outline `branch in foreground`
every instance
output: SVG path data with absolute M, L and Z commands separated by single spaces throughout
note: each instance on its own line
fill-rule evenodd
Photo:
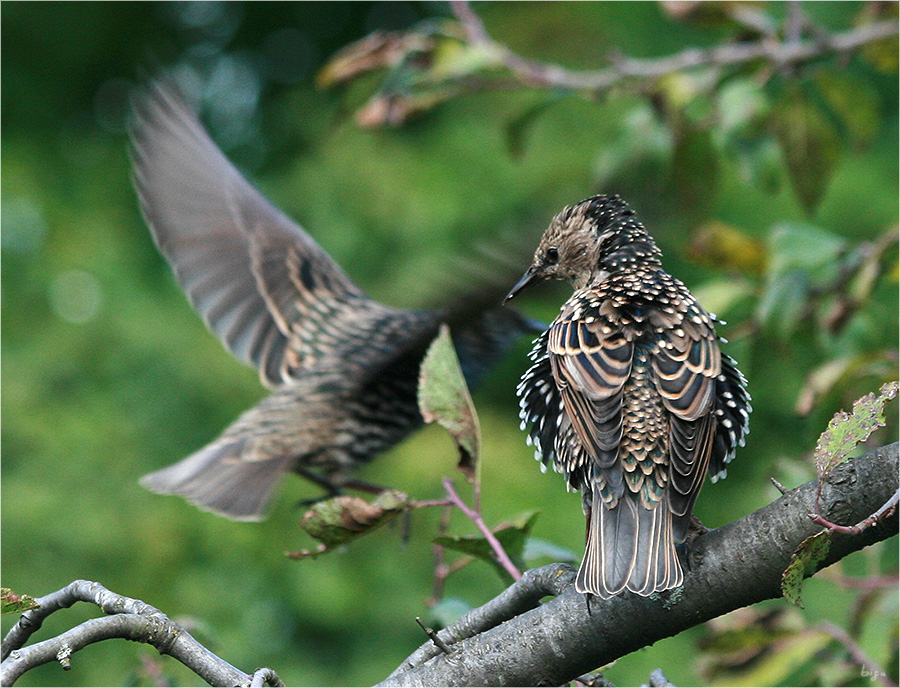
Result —
M 127 639 L 152 645 L 161 653 L 174 657 L 211 685 L 284 685 L 273 671 L 261 668 L 251 676 L 235 668 L 205 648 L 186 631 L 157 609 L 141 601 L 115 594 L 96 582 L 77 580 L 60 590 L 37 599 L 39 607 L 24 613 L 2 642 L 2 663 L 0 667 L 0 685 L 11 686 L 25 672 L 42 664 L 57 661 L 67 670 L 73 653 L 95 642 L 115 638 Z M 37 631 L 48 616 L 80 601 L 95 604 L 110 616 L 89 620 L 51 639 L 23 647 L 32 634 Z
M 559 576 L 566 567 L 557 564 L 527 572 L 522 579 L 486 606 L 471 612 L 439 635 L 454 652 L 436 655 L 430 642 L 411 655 L 382 685 L 400 686 L 451 685 L 559 685 L 622 656 L 735 609 L 781 596 L 781 576 L 798 544 L 820 530 L 808 517 L 816 498 L 817 480 L 785 493 L 780 499 L 737 521 L 697 537 L 690 550 L 690 571 L 683 587 L 672 592 L 647 598 L 627 594 L 606 601 L 578 594 L 570 584 L 572 576 Z M 882 506 L 898 487 L 898 447 L 895 443 L 839 465 L 827 478 L 822 493 L 822 512 L 833 522 L 858 522 Z M 835 534 L 827 557 L 818 566 L 822 569 L 853 552 L 897 533 L 897 513 L 858 535 Z M 569 582 L 554 600 L 539 606 L 537 599 L 524 597 L 528 603 L 503 609 L 506 597 L 516 598 L 518 589 L 530 579 L 542 580 L 555 575 Z M 488 608 L 493 612 L 484 622 L 462 630 L 457 626 Z M 497 618 L 505 610 L 507 621 Z

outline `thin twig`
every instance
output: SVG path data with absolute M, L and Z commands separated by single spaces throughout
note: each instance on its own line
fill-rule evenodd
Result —
M 788 490 L 785 486 L 773 477 L 769 477 L 771 482 L 782 495 L 787 494 Z
M 781 66 L 801 63 L 832 53 L 847 53 L 869 43 L 898 35 L 897 21 L 890 20 L 865 24 L 844 32 L 818 36 L 813 40 L 790 40 L 779 42 L 767 36 L 758 41 L 726 44 L 706 49 L 690 48 L 664 57 L 645 59 L 621 57 L 613 61 L 608 67 L 597 70 L 573 71 L 557 65 L 542 63 L 522 57 L 490 37 L 483 23 L 465 0 L 454 0 L 449 3 L 453 13 L 460 22 L 469 41 L 512 72 L 523 82 L 538 86 L 563 88 L 595 94 L 628 79 L 657 79 L 679 71 L 712 66 L 732 66 L 762 60 Z
M 448 654 L 453 650 L 442 640 L 438 636 L 435 630 L 429 627 L 425 626 L 420 617 L 415 617 L 416 622 L 431 640 L 437 648 L 441 650 L 443 653 Z
M 453 502 L 445 499 L 443 500 L 410 501 L 409 506 L 412 508 L 427 508 L 441 506 L 439 507 L 453 506 Z
M 451 567 L 445 562 L 445 547 L 437 543 L 433 543 L 433 549 L 434 571 L 434 578 L 432 598 L 430 605 L 436 604 L 443 596 L 444 585 L 451 572 Z M 437 532 L 438 538 L 446 535 L 449 525 L 450 519 L 452 512 L 452 503 L 448 503 L 442 510 Z
M 858 523 L 852 526 L 844 526 L 833 523 L 825 518 L 819 513 L 809 515 L 813 522 L 835 532 L 844 534 L 857 535 L 866 529 L 874 525 L 884 518 L 892 515 L 896 509 L 900 495 L 900 490 L 894 492 L 890 499 L 875 512 Z
M 817 626 L 823 631 L 829 635 L 843 646 L 855 663 L 868 672 L 870 678 L 882 685 L 896 688 L 897 684 L 889 679 L 884 669 L 868 656 L 855 640 L 848 635 L 843 629 L 828 621 L 823 621 Z
M 452 481 L 448 478 L 444 478 L 443 485 L 450 499 L 476 526 L 483 535 L 490 546 L 499 564 L 511 575 L 514 580 L 521 578 L 521 573 L 511 560 L 502 545 L 484 521 L 480 512 L 472 509 L 463 501 L 455 490 Z
M 499 595 L 484 605 L 468 612 L 447 627 L 437 632 L 442 641 L 450 647 L 459 642 L 495 627 L 529 610 L 536 608 L 544 597 L 560 595 L 574 584 L 575 572 L 573 568 L 564 564 L 553 564 L 526 571 L 524 575 Z M 440 654 L 436 649 L 433 643 L 429 642 L 421 646 L 393 671 L 386 681 L 411 669 L 422 665 Z

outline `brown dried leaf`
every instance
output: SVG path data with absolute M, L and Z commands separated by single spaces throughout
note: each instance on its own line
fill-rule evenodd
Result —
M 341 544 L 382 525 L 405 511 L 408 505 L 408 497 L 403 493 L 391 490 L 380 493 L 370 504 L 359 497 L 344 495 L 317 502 L 303 516 L 300 525 L 308 534 L 323 544 L 317 551 L 305 555 L 322 553 L 328 549 Z

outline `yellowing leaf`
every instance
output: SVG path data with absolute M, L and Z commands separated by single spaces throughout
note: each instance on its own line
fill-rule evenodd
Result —
M 893 381 L 882 386 L 877 397 L 873 392 L 854 402 L 852 414 L 840 410 L 829 423 L 827 430 L 823 432 L 818 441 L 815 453 L 815 462 L 818 475 L 823 478 L 837 465 L 847 458 L 859 443 L 863 442 L 878 428 L 885 424 L 883 409 L 887 401 L 896 397 L 900 383 Z
M 766 247 L 762 242 L 749 236 L 740 230 L 728 224 L 713 221 L 702 225 L 692 237 L 691 246 L 692 256 L 709 265 L 730 267 L 745 273 L 760 274 L 765 267 L 767 255 Z
M 35 609 L 39 606 L 33 597 L 24 594 L 20 595 L 15 593 L 9 588 L 0 588 L 0 613 L 5 614 L 22 613 L 31 609 Z
M 419 408 L 426 423 L 437 422 L 449 432 L 456 443 L 459 454 L 458 467 L 470 482 L 477 484 L 480 480 L 480 468 L 479 463 L 481 440 L 478 418 L 451 339 L 448 326 L 442 325 L 438 336 L 432 343 L 421 365 L 419 383 Z
M 783 640 L 776 645 L 771 652 L 762 657 L 750 670 L 738 677 L 734 677 L 729 680 L 729 685 L 738 686 L 771 686 L 782 685 L 796 671 L 816 657 L 833 639 L 824 631 L 811 630 Z
M 304 514 L 300 526 L 311 536 L 325 546 L 314 551 L 297 552 L 287 554 L 292 558 L 301 558 L 318 554 L 377 528 L 405 511 L 408 505 L 408 497 L 401 492 L 388 490 L 381 493 L 370 503 L 358 497 L 344 495 L 317 502 Z
M 795 551 L 787 568 L 782 575 L 782 593 L 788 601 L 802 608 L 800 593 L 803 580 L 817 571 L 817 566 L 826 556 L 830 547 L 831 535 L 830 531 L 823 531 L 804 540 Z

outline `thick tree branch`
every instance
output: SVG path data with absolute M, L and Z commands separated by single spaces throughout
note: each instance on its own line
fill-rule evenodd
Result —
M 781 576 L 798 544 L 821 529 L 808 518 L 816 498 L 817 480 L 785 493 L 780 499 L 737 521 L 698 537 L 691 547 L 685 585 L 672 593 L 644 598 L 628 594 L 605 601 L 578 594 L 570 585 L 554 600 L 524 612 L 509 608 L 510 620 L 497 624 L 493 617 L 485 630 L 456 641 L 452 632 L 440 636 L 453 650 L 448 656 L 421 648 L 381 685 L 413 686 L 436 685 L 559 685 L 622 656 L 735 609 L 781 596 Z M 822 492 L 822 512 L 834 523 L 856 523 L 880 508 L 898 487 L 898 447 L 895 443 L 839 465 L 828 477 Z M 819 567 L 823 568 L 864 547 L 897 534 L 897 513 L 858 535 L 834 534 L 829 554 Z M 559 573 L 561 564 L 527 572 L 521 580 L 486 606 L 498 611 L 504 606 L 500 602 L 531 576 L 538 579 Z
M 490 629 L 517 615 L 539 606 L 541 598 L 549 596 L 558 596 L 574 583 L 575 573 L 571 567 L 563 564 L 557 564 L 530 570 L 526 572 L 508 588 L 490 602 L 463 615 L 458 621 L 437 633 L 438 638 L 447 645 L 454 644 Z M 401 664 L 390 676 L 394 676 L 422 664 L 442 653 L 433 643 L 429 642 L 424 644 Z
M 706 49 L 690 48 L 674 54 L 658 58 L 645 59 L 622 57 L 615 58 L 609 67 L 597 70 L 573 71 L 557 65 L 542 63 L 522 57 L 490 37 L 481 21 L 465 0 L 451 0 L 450 5 L 455 16 L 461 23 L 468 41 L 484 51 L 509 70 L 522 82 L 541 87 L 556 87 L 596 94 L 628 79 L 657 79 L 680 71 L 703 67 L 721 67 L 738 65 L 756 61 L 765 61 L 779 67 L 801 63 L 832 54 L 842 54 L 851 52 L 869 43 L 898 35 L 898 23 L 892 20 L 865 24 L 845 32 L 835 33 L 818 32 L 812 39 L 804 40 L 790 34 L 783 42 L 770 35 L 757 41 L 725 44 Z
M 450 652 L 445 654 L 429 640 L 380 685 L 559 685 L 642 647 L 740 607 L 780 596 L 781 576 L 798 544 L 819 530 L 807 516 L 816 501 L 816 480 L 790 491 L 775 502 L 739 520 L 697 538 L 689 554 L 689 573 L 682 588 L 646 599 L 628 594 L 604 601 L 574 592 L 574 570 L 560 563 L 528 571 L 493 601 L 472 611 L 436 635 Z M 55 660 L 67 667 L 73 653 L 89 644 L 109 638 L 122 638 L 148 643 L 185 664 L 211 685 L 284 685 L 269 668 L 246 674 L 211 653 L 160 611 L 142 602 L 113 593 L 97 583 L 76 581 L 61 590 L 38 599 L 39 608 L 26 612 L 3 641 L 0 683 L 11 686 L 27 669 Z M 881 507 L 898 488 L 898 447 L 896 443 L 839 465 L 827 478 L 819 499 L 822 512 L 832 523 L 858 522 Z M 111 616 L 88 621 L 52 639 L 23 647 L 48 615 L 79 601 L 91 602 Z M 897 513 L 893 513 L 857 535 L 834 534 L 829 553 L 819 569 L 897 532 Z M 550 595 L 555 598 L 544 605 L 539 601 Z M 858 653 L 858 662 L 872 662 Z

